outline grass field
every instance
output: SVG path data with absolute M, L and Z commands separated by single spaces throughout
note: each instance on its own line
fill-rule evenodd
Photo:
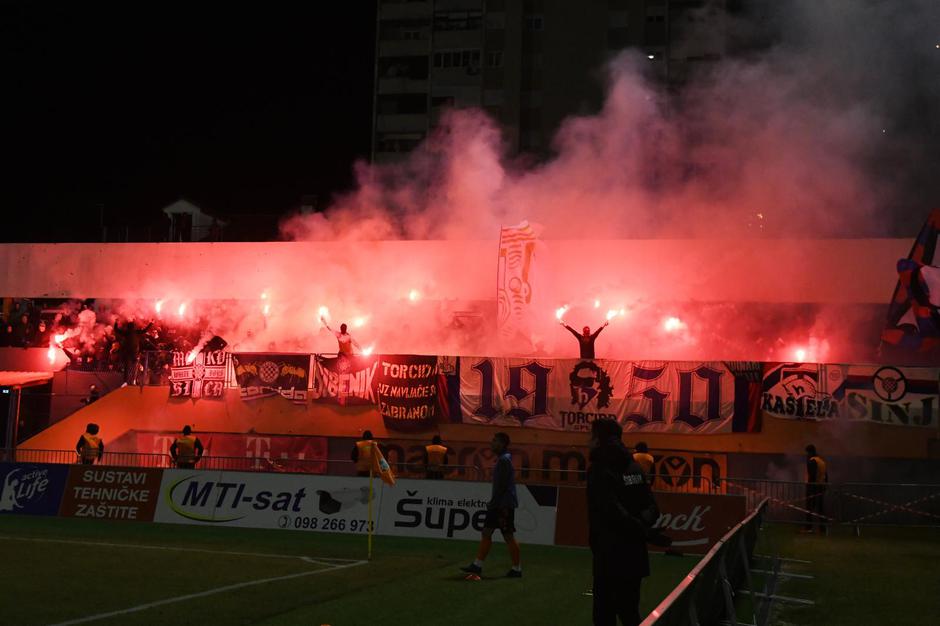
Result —
M 776 594 L 810 599 L 816 606 L 802 606 L 780 602 L 775 605 L 771 624 L 815 624 L 833 626 L 903 625 L 907 626 L 940 624 L 940 529 L 916 528 L 861 528 L 861 536 L 856 536 L 853 528 L 837 527 L 828 536 L 799 534 L 795 526 L 768 526 L 762 532 L 757 549 L 758 554 L 774 551 L 780 556 L 812 562 L 808 564 L 789 562 L 782 566 L 786 572 L 814 576 L 810 579 L 782 579 Z M 764 581 L 757 579 L 754 586 L 760 588 Z
M 73 623 L 116 624 L 293 624 L 368 625 L 590 624 L 590 553 L 583 549 L 523 545 L 523 579 L 504 579 L 510 563 L 504 545 L 495 543 L 482 581 L 466 582 L 457 568 L 473 559 L 474 542 L 376 537 L 374 561 L 363 562 L 366 548 L 363 536 L 116 522 L 56 518 L 0 516 L 0 623 L 11 625 Z M 697 558 L 651 555 L 653 574 L 643 585 L 642 611 L 649 612 L 695 564 Z

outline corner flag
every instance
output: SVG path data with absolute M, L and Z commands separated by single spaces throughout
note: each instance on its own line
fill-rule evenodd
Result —
M 395 486 L 395 477 L 389 464 L 384 457 L 378 445 L 373 441 L 372 468 L 372 473 L 379 476 L 381 480 L 390 486 Z

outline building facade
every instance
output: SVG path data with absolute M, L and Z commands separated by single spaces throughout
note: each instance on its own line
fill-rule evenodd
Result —
M 721 18 L 725 0 L 590 0 L 579 2 L 568 0 L 382 0 L 378 3 L 372 157 L 378 163 L 398 160 L 423 140 L 448 108 L 480 107 L 500 124 L 510 152 L 545 153 L 560 122 L 569 115 L 597 112 L 602 101 L 604 84 L 603 63 L 623 49 L 633 48 L 650 62 L 650 74 L 670 84 L 684 80 L 695 64 L 719 59 L 724 52 Z

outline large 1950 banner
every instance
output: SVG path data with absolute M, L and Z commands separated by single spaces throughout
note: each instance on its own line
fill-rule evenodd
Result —
M 575 431 L 588 431 L 592 421 L 599 418 L 616 419 L 626 430 L 702 433 L 750 432 L 759 430 L 760 364 L 753 363 L 578 360 L 568 359 L 469 358 L 461 360 L 460 403 L 464 421 L 506 426 L 520 426 Z
M 867 365 L 847 365 L 792 363 L 765 364 L 761 410 L 769 416 L 788 419 L 866 421 L 887 424 L 936 428 L 938 423 L 938 406 L 940 402 L 940 369 Z

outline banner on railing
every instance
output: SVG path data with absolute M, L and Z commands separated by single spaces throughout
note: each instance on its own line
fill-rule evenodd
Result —
M 314 380 L 311 398 L 315 401 L 344 405 L 373 405 L 377 403 L 375 384 L 375 377 L 378 365 L 378 356 L 348 356 L 326 357 L 316 354 L 314 358 L 315 364 Z
M 460 398 L 463 421 L 501 426 L 519 426 L 574 431 L 589 431 L 591 422 L 600 418 L 616 419 L 627 430 L 656 432 L 708 433 L 749 432 L 759 428 L 757 415 L 760 385 L 760 364 L 709 362 L 622 361 L 559 359 L 523 359 L 478 357 L 462 359 L 460 370 Z
M 666 450 L 653 450 L 654 464 L 654 488 L 669 491 L 713 493 L 724 493 L 723 479 L 727 477 L 727 454 L 718 453 Z M 588 435 L 584 434 L 584 445 L 577 446 L 522 444 L 513 443 L 510 448 L 513 464 L 519 479 L 533 482 L 556 483 L 575 483 L 584 481 L 589 463 Z M 444 444 L 449 448 L 448 465 L 444 469 L 446 475 L 454 474 L 472 478 L 485 479 L 495 466 L 496 458 L 488 443 L 444 440 Z M 412 476 L 424 474 L 424 446 L 430 442 L 402 439 L 382 439 L 388 461 L 394 465 L 402 464 L 405 472 L 411 472 Z M 626 443 L 633 446 L 639 439 L 631 436 Z
M 0 514 L 57 515 L 66 482 L 69 466 L 53 464 L 32 464 L 0 463 Z
M 321 474 L 327 472 L 328 438 L 316 436 L 293 436 L 250 433 L 197 433 L 207 457 L 221 457 L 232 462 L 243 459 L 245 463 L 255 463 L 260 470 L 296 471 Z M 146 432 L 136 431 L 133 439 L 135 447 L 129 450 L 147 454 L 168 455 L 170 447 L 179 435 L 175 433 Z M 201 466 L 214 462 L 206 458 Z M 248 469 L 246 465 L 239 468 Z
M 301 404 L 306 403 L 310 378 L 310 356 L 306 354 L 278 354 L 232 353 L 232 359 L 235 376 L 242 400 L 248 401 L 280 395 L 294 403 Z
M 182 352 L 173 352 L 172 362 L 169 379 L 170 397 L 215 398 L 223 398 L 226 364 L 226 358 L 224 350 L 201 351 L 197 354 Z
M 764 414 L 783 419 L 862 421 L 896 425 L 937 428 L 940 405 L 940 369 L 932 368 L 883 366 L 792 363 L 765 364 L 761 408 Z
M 398 355 L 378 357 L 378 366 L 375 377 L 376 395 L 380 414 L 387 429 L 392 431 L 409 432 L 417 432 L 430 430 L 434 428 L 440 416 L 446 414 L 445 384 L 438 373 L 438 356 Z

